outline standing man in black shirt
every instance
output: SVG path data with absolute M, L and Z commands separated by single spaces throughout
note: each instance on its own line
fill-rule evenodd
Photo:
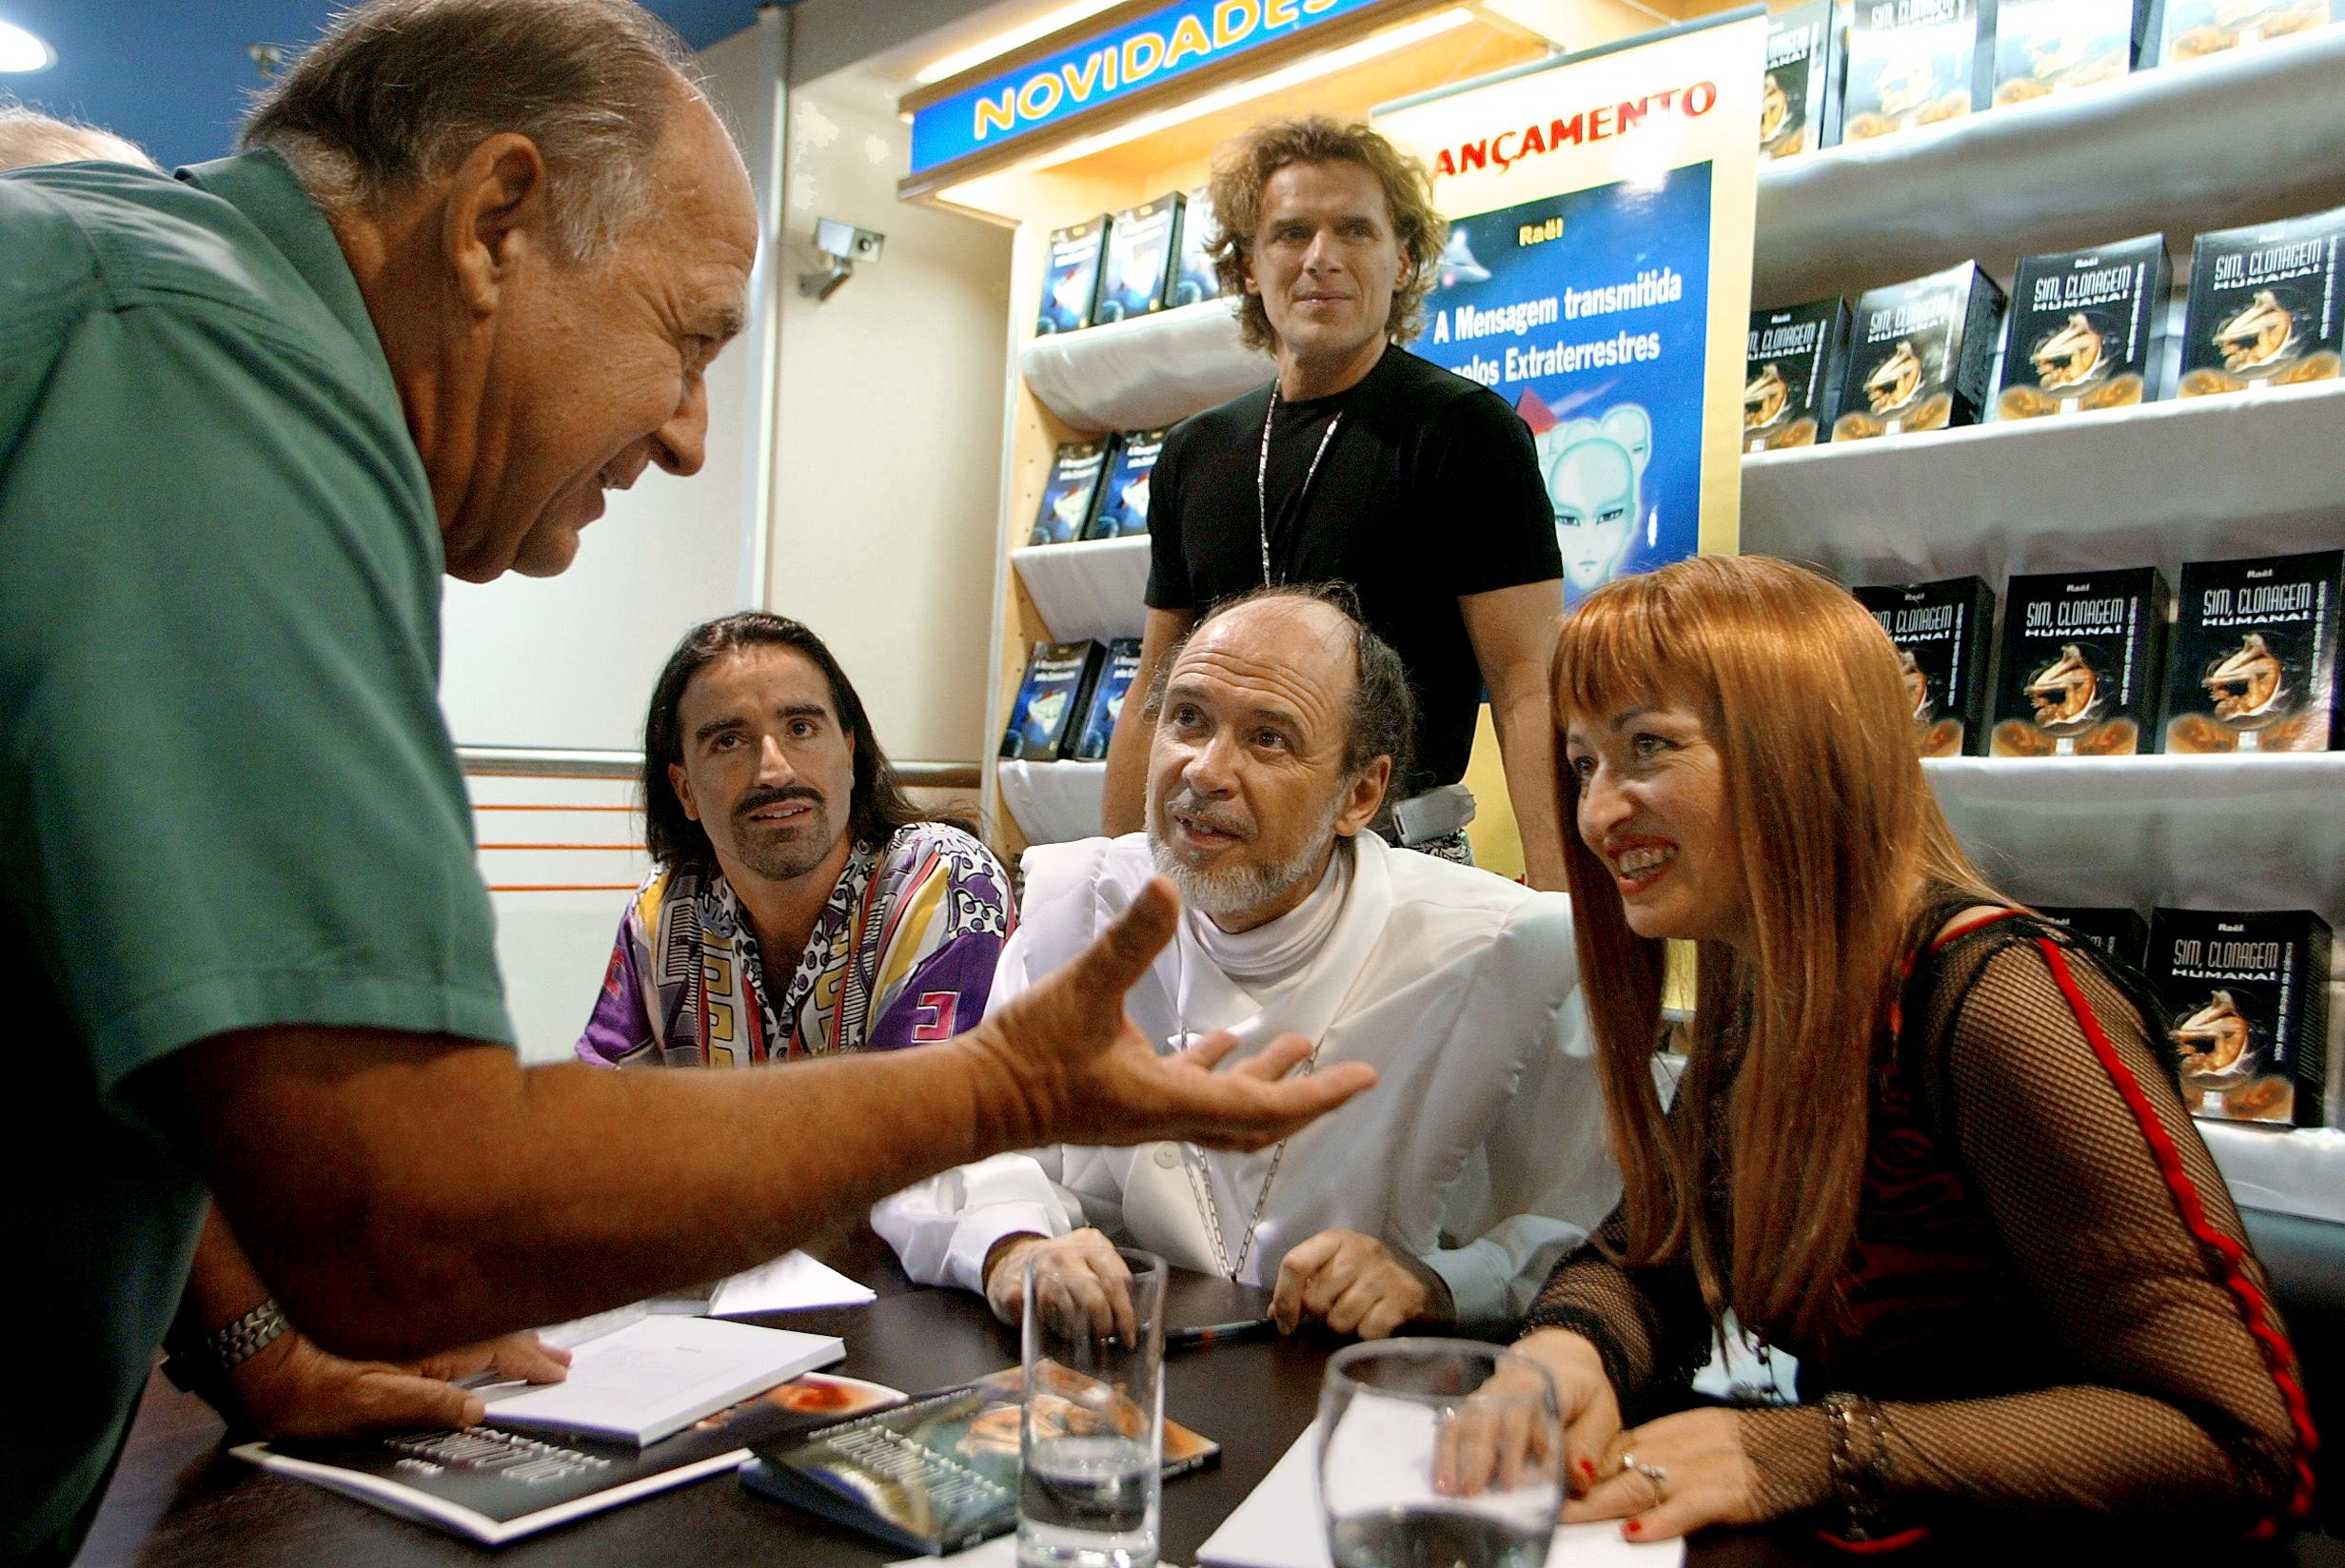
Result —
M 1418 331 L 1447 235 L 1423 167 L 1367 127 L 1315 117 L 1257 127 L 1218 157 L 1211 195 L 1220 230 L 1211 247 L 1225 292 L 1237 293 L 1244 340 L 1275 354 L 1276 381 L 1176 425 L 1152 476 L 1152 562 L 1138 690 L 1148 691 L 1172 649 L 1214 601 L 1267 583 L 1350 582 L 1367 621 L 1403 656 L 1420 701 L 1415 767 L 1383 833 L 1409 846 L 1462 860 L 1472 800 L 1463 784 L 1482 691 L 1487 685 L 1531 886 L 1563 888 L 1547 672 L 1562 614 L 1561 563 L 1550 503 L 1527 426 L 1499 397 L 1397 346 Z M 1109 750 L 1103 830 L 1112 835 L 1139 830 L 1153 715 L 1143 712 L 1118 728 Z

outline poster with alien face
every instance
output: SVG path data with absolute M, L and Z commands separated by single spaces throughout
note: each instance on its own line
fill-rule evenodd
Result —
M 1528 423 L 1555 514 L 1567 604 L 1615 577 L 1691 555 L 1697 550 L 1709 285 L 1710 165 L 1670 168 L 1657 181 L 1617 182 L 1455 221 L 1416 353 L 1497 391 Z

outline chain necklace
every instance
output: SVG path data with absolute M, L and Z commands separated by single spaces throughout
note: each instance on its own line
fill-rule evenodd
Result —
M 1267 494 L 1267 468 L 1275 412 L 1281 401 L 1276 381 L 1272 384 L 1261 440 L 1257 472 L 1258 530 L 1263 585 L 1267 587 L 1273 585 L 1268 532 Z M 1340 410 L 1330 420 L 1317 446 L 1296 497 L 1298 521 L 1312 480 L 1343 417 Z

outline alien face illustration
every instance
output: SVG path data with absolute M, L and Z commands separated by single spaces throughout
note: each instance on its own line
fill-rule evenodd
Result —
M 1064 689 L 1054 689 L 1035 696 L 1028 709 L 1028 729 L 1036 735 L 1047 735 L 1054 733 L 1063 717 L 1071 696 Z
M 2294 318 L 2269 290 L 2257 290 L 2249 305 L 2217 328 L 2214 338 L 2228 370 L 2237 375 L 2270 364 L 2288 349 L 2294 337 Z
M 1086 499 L 1083 491 L 1078 488 L 1062 496 L 1053 502 L 1052 509 L 1056 525 L 1055 533 L 1061 538 L 1072 539 L 1082 523 Z
M 2216 664 L 2202 681 L 2214 701 L 2216 718 L 2237 729 L 2255 728 L 2276 716 L 2283 693 L 2283 668 L 2259 633 L 2248 633 L 2239 646 Z
M 1901 340 L 1895 352 L 1866 378 L 1864 387 L 1871 412 L 1876 415 L 1886 415 L 1911 402 L 1921 388 L 1924 367 L 1910 341 Z
M 1775 75 L 1770 72 L 1765 76 L 1763 89 L 1760 138 L 1763 146 L 1773 141 L 1781 132 L 1789 113 L 1789 104 L 1787 96 Z
M 1891 62 L 1883 70 L 1879 88 L 1881 113 L 1893 120 L 1917 111 L 1931 101 L 1939 93 L 1936 62 L 1929 49 L 1916 49 Z
M 2059 657 L 2037 673 L 2023 689 L 2034 710 L 2037 725 L 2051 735 L 2077 734 L 2098 721 L 2100 700 L 2098 675 L 2075 645 L 2063 645 Z
M 1900 649 L 1901 673 L 1911 707 L 1913 716 L 1917 723 L 1926 723 L 1930 717 L 1932 705 L 1930 700 L 1926 675 L 1920 667 L 1910 649 Z
M 1578 592 L 1588 592 L 1610 578 L 1634 533 L 1639 511 L 1640 485 L 1637 466 L 1627 448 L 1606 435 L 1589 435 L 1566 447 L 1556 459 L 1548 478 L 1567 581 Z
M 1058 279 L 1053 285 L 1052 298 L 1056 312 L 1071 322 L 1080 322 L 1090 303 L 1090 281 L 1078 270 Z
M 1133 478 L 1121 490 L 1121 503 L 1128 516 L 1137 524 L 1147 521 L 1150 497 L 1150 474 L 1144 473 Z
M 1770 424 L 1782 414 L 1789 396 L 1789 387 L 1783 380 L 1775 364 L 1770 362 L 1745 385 L 1744 423 L 1745 430 L 1756 430 Z
M 2062 327 L 2039 343 L 2029 357 L 2040 387 L 2049 391 L 2080 385 L 2094 379 L 2104 365 L 2104 342 L 2083 314 L 2071 314 Z
M 2247 1020 L 2238 1010 L 2231 991 L 2217 989 L 2204 1005 L 2176 1025 L 2170 1036 L 2180 1053 L 2182 1074 L 2188 1080 L 2203 1084 L 2222 1082 L 2239 1075 L 2254 1064 L 2247 1051 L 2253 1036 Z

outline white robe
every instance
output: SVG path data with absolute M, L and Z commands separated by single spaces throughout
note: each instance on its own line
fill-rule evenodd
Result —
M 1288 1030 L 1321 1042 L 1319 1065 L 1358 1059 L 1378 1068 L 1379 1085 L 1291 1138 L 1241 1277 L 1270 1286 L 1289 1248 L 1330 1227 L 1354 1228 L 1425 1263 L 1447 1283 L 1463 1327 L 1509 1329 L 1558 1258 L 1606 1215 L 1621 1192 L 1617 1169 L 1606 1151 L 1589 1022 L 1579 995 L 1568 900 L 1362 835 L 1341 911 L 1301 975 L 1268 988 L 1267 1005 L 1211 963 L 1187 925 L 1126 997 L 1130 1018 L 1152 1040 L 1234 1028 L 1248 1051 Z M 1015 1233 L 1062 1234 L 1088 1225 L 1202 1272 L 1219 1268 L 1194 1179 L 1209 1179 L 1228 1254 L 1234 1264 L 1273 1153 L 1228 1154 L 1162 1142 L 1126 1149 L 1064 1146 L 992 1158 L 918 1184 L 875 1205 L 871 1221 L 916 1282 L 982 1289 L 981 1264 L 994 1244 Z M 1154 872 L 1144 834 L 1029 849 L 1022 921 L 1002 953 L 990 1004 L 996 1007 L 1073 957 L 1119 913 Z

